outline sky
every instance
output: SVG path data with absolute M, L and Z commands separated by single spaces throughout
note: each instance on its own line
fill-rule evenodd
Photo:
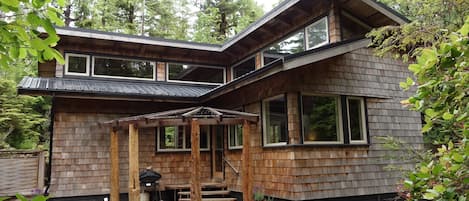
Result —
M 263 7 L 265 13 L 271 10 L 274 6 L 278 4 L 279 0 L 255 0 L 259 5 Z

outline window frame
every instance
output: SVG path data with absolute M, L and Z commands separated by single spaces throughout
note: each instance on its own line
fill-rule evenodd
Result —
M 121 79 L 140 80 L 154 81 L 156 80 L 157 70 L 156 62 L 154 61 L 141 59 L 125 58 L 120 57 L 106 56 L 92 55 L 91 58 L 91 75 L 92 77 L 105 78 L 116 78 Z M 97 75 L 94 73 L 95 65 L 95 59 L 97 58 L 112 59 L 116 59 L 128 61 L 136 61 L 151 62 L 149 63 L 153 66 L 152 70 L 153 68 L 152 78 L 148 78 L 128 77 L 121 76 L 101 75 Z
M 367 124 L 366 117 L 367 116 L 365 106 L 365 98 L 361 97 L 353 96 L 346 96 L 346 109 L 345 107 L 347 114 L 348 134 L 349 142 L 351 144 L 367 144 L 368 142 Z M 361 117 L 360 115 L 361 123 L 361 136 L 363 140 L 352 140 L 351 134 L 350 117 L 349 100 L 359 100 L 360 102 L 360 107 Z
M 254 62 L 256 58 L 256 54 L 255 54 L 253 55 L 252 55 L 236 63 L 231 67 L 230 68 L 231 80 L 234 80 L 238 78 L 234 78 L 234 69 L 243 63 L 249 60 L 254 58 Z M 254 66 L 254 70 L 249 72 L 248 73 L 252 72 L 256 70 L 256 66 Z
M 304 30 L 305 51 L 317 48 L 330 43 L 330 40 L 329 23 L 328 15 L 325 16 L 317 20 L 311 24 L 305 27 Z M 307 29 L 318 24 L 323 20 L 325 20 L 327 34 L 327 40 L 321 43 L 311 47 L 309 47 L 308 33 Z
M 339 95 L 328 94 L 310 93 L 301 93 L 299 98 L 300 98 L 301 105 L 300 108 L 301 108 L 300 115 L 302 140 L 303 144 L 312 145 L 330 144 L 337 145 L 344 144 L 344 130 L 342 110 L 342 106 L 341 99 Z M 337 116 L 336 123 L 337 121 L 336 128 L 338 137 L 338 141 L 309 141 L 305 140 L 305 134 L 303 118 L 304 108 L 303 103 L 304 105 L 303 96 L 309 96 L 330 97 L 334 97 L 337 105 L 336 112 Z
M 166 72 L 165 73 L 165 77 L 167 82 L 181 83 L 196 84 L 215 85 L 222 85 L 226 83 L 226 68 L 221 66 L 202 65 L 200 64 L 183 63 L 179 62 L 166 62 L 165 64 L 165 68 Z M 193 81 L 173 80 L 171 79 L 169 77 L 169 66 L 170 64 L 189 65 L 195 65 L 208 68 L 221 69 L 223 70 L 223 82 L 221 83 L 201 82 Z
M 90 74 L 90 60 L 91 56 L 86 54 L 69 53 L 65 53 L 65 60 L 64 71 L 64 75 L 82 76 L 89 76 Z M 85 73 L 69 72 L 69 56 L 78 57 L 86 58 L 86 71 Z
M 287 145 L 289 141 L 288 122 L 288 115 L 287 98 L 286 94 L 280 94 L 262 100 L 261 102 L 262 122 L 262 139 L 263 147 L 268 147 L 283 146 Z M 285 130 L 286 134 L 286 142 L 268 143 L 267 142 L 267 127 L 266 129 L 267 124 L 266 119 L 267 119 L 265 115 L 267 114 L 266 111 L 266 106 L 265 102 L 275 99 L 280 98 L 278 97 L 283 97 L 285 101 L 284 107 L 285 107 L 286 112 L 284 116 L 286 122 L 286 126 Z
M 160 139 L 161 141 L 160 134 L 160 128 L 165 127 L 176 127 L 178 130 L 180 125 L 176 126 L 167 126 L 155 127 L 156 133 L 156 152 L 190 152 L 191 150 L 191 148 L 186 148 L 187 143 L 186 141 L 186 137 L 183 138 L 183 145 L 181 149 L 175 148 L 165 149 L 161 149 L 160 144 Z M 209 127 L 209 132 L 207 135 L 207 148 L 204 148 L 200 147 L 200 151 L 210 151 L 210 146 L 211 148 L 210 141 L 211 133 L 212 131 L 210 125 Z M 182 126 L 184 130 L 183 133 L 185 133 L 187 131 L 184 129 L 189 128 L 191 128 L 186 125 L 184 125 Z M 200 137 L 198 138 L 201 139 Z M 190 143 L 192 142 L 187 142 Z M 200 140 L 199 141 L 200 144 Z

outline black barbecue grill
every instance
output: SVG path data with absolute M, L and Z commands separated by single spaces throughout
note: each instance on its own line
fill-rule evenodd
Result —
M 152 168 L 147 168 L 147 169 L 141 172 L 139 176 L 141 188 L 142 191 L 151 193 L 150 194 L 150 201 L 155 201 L 162 200 L 161 193 L 159 189 L 159 180 L 163 177 L 159 173 L 152 170 L 150 169 Z M 158 199 L 156 199 L 156 196 L 158 191 Z

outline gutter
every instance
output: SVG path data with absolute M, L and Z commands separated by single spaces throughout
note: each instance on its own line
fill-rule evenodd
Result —
M 52 163 L 53 143 L 53 137 L 54 129 L 55 109 L 54 105 L 55 101 L 55 97 L 53 94 L 52 98 L 51 103 L 52 101 L 51 108 L 50 123 L 49 128 L 50 132 L 49 147 L 49 158 L 48 163 L 49 163 L 47 171 L 47 177 L 48 179 L 46 184 L 46 188 L 44 192 L 44 196 L 48 196 L 51 183 L 52 167 Z

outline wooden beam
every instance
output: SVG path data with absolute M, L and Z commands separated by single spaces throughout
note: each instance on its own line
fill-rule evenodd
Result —
M 133 124 L 129 124 L 129 191 L 128 195 L 129 197 L 129 201 L 140 201 L 140 192 L 139 171 L 139 148 L 138 137 L 139 139 L 138 128 Z
M 252 170 L 250 156 L 250 126 L 249 122 L 245 120 L 243 124 L 243 139 L 242 160 L 242 178 L 241 176 L 242 182 L 242 186 L 243 200 L 245 201 L 249 201 L 253 200 L 253 196 L 252 194 L 253 190 L 252 185 Z
M 110 197 L 111 201 L 118 201 L 120 200 L 119 193 L 120 193 L 119 188 L 119 161 L 118 140 L 118 133 L 116 129 L 112 128 L 110 130 L 110 154 L 111 162 L 110 183 L 110 188 L 111 186 L 110 193 Z
M 200 157 L 200 128 L 199 123 L 197 119 L 192 119 L 191 122 L 191 155 L 192 163 L 191 184 L 191 197 L 190 195 L 191 201 L 201 201 L 202 198 L 201 193 L 201 183 L 200 179 L 201 179 Z

